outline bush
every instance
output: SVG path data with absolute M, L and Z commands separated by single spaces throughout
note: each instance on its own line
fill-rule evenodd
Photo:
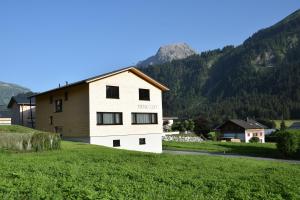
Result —
M 252 143 L 259 143 L 260 141 L 261 140 L 257 137 L 254 137 L 250 138 L 249 142 Z
M 186 120 L 182 121 L 181 122 L 179 121 L 174 123 L 171 128 L 174 131 L 178 131 L 182 132 L 189 131 L 193 131 L 195 126 L 194 121 L 192 120 Z
M 299 145 L 299 140 L 296 134 L 290 132 L 284 131 L 282 131 L 277 133 L 277 145 L 276 145 L 278 150 L 285 156 L 290 156 L 297 152 Z
M 214 132 L 209 132 L 208 134 L 208 138 L 212 140 L 213 141 L 217 141 L 218 139 L 218 133 Z
M 0 148 L 9 149 L 7 150 L 24 151 L 38 151 L 51 150 L 60 149 L 60 144 L 61 140 L 59 134 L 53 133 L 34 131 L 36 132 L 27 133 L 5 132 L 6 133 L 0 132 Z

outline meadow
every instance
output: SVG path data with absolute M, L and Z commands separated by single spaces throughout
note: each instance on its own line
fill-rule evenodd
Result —
M 154 154 L 120 150 L 86 144 L 70 142 L 62 142 L 61 150 L 25 153 L 17 153 L 1 150 L 0 155 L 0 199 L 215 199 L 300 199 L 300 165 L 270 161 L 261 161 L 250 159 L 184 155 Z
M 207 141 L 199 143 L 195 142 L 181 142 L 167 141 L 163 141 L 163 147 L 164 149 L 175 150 L 185 150 L 202 151 L 211 152 L 226 153 L 244 155 L 264 157 L 273 158 L 284 158 L 282 154 L 278 151 L 276 147 L 276 143 L 244 143 L 222 142 L 217 142 Z M 294 159 L 300 160 L 300 155 L 296 155 L 291 158 Z
M 284 120 L 286 127 L 292 126 L 291 125 L 295 122 L 300 122 L 300 120 Z M 280 125 L 282 121 L 283 120 L 271 120 L 274 121 L 277 129 L 280 129 Z

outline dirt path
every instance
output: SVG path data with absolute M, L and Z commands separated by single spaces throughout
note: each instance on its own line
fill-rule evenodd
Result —
M 298 160 L 291 160 L 279 159 L 262 157 L 250 156 L 243 155 L 229 154 L 219 153 L 199 151 L 185 150 L 163 150 L 163 153 L 169 154 L 180 155 L 202 155 L 219 156 L 223 157 L 240 158 L 247 158 L 259 160 L 273 161 L 282 162 L 286 162 L 296 164 L 300 164 L 300 161 Z

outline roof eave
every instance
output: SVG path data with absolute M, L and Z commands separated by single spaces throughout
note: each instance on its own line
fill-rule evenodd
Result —
M 106 74 L 102 76 L 94 77 L 86 80 L 87 83 L 95 82 L 96 81 L 112 76 L 128 71 L 132 72 L 133 73 L 146 81 L 160 89 L 160 90 L 165 91 L 169 91 L 169 88 L 168 88 L 162 84 L 150 77 L 136 68 L 134 67 L 129 67 L 110 73 Z

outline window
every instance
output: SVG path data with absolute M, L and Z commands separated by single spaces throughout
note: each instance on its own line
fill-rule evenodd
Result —
M 62 112 L 62 100 L 60 99 L 58 100 L 56 100 L 55 103 L 55 112 Z
M 139 138 L 139 145 L 145 145 L 146 143 L 146 139 L 144 138 Z
M 52 125 L 53 125 L 53 116 L 50 116 L 49 120 L 49 124 Z
M 113 147 L 120 147 L 120 140 L 113 140 Z
M 249 136 L 247 137 L 250 137 L 250 133 L 246 134 Z
M 49 103 L 52 104 L 53 102 L 53 96 L 50 96 L 49 99 Z
M 148 89 L 139 89 L 139 100 L 144 100 L 149 101 L 150 99 L 150 90 Z
M 119 87 L 115 86 L 106 86 L 106 98 L 119 99 Z
M 122 117 L 122 113 L 118 112 L 98 112 L 97 115 L 97 125 L 121 125 L 123 124 Z
M 68 92 L 65 92 L 64 97 L 65 101 L 68 101 Z
M 253 133 L 253 137 L 257 137 L 258 135 L 258 133 Z
M 158 123 L 157 118 L 157 113 L 132 113 L 132 124 L 156 124 Z

